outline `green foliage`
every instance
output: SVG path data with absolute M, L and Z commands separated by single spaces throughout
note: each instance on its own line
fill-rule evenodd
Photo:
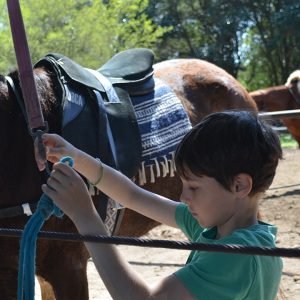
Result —
M 157 1 L 150 1 L 149 13 L 160 26 L 172 25 L 173 29 L 161 42 L 161 46 L 158 55 L 162 59 L 181 57 L 193 57 L 207 60 L 214 63 L 223 68 L 236 77 L 242 61 L 239 53 L 241 40 L 240 34 L 247 25 L 244 14 L 234 2 L 221 0 L 205 0 L 199 1 L 167 0 Z
M 0 39 L 1 43 L 0 50 L 0 70 L 4 70 L 7 71 L 11 69 L 9 68 L 15 65 L 15 58 L 14 54 L 12 50 L 12 40 L 10 32 L 10 28 L 8 24 L 9 22 L 7 18 L 7 14 L 6 1 L 2 0 L 0 2 Z
M 160 44 L 157 55 L 161 59 L 181 57 L 195 57 L 208 60 L 223 68 L 239 79 L 251 90 L 269 86 L 283 84 L 291 72 L 300 67 L 300 0 L 201 0 L 197 1 L 189 0 L 151 0 L 148 9 L 148 13 L 156 23 L 162 26 L 173 25 L 173 30 L 167 34 Z
M 248 50 L 246 54 L 245 68 L 245 72 L 239 74 L 239 78 L 246 84 L 251 91 L 263 87 L 284 84 L 290 73 L 299 68 L 300 62 L 300 2 L 297 0 L 284 0 L 258 1 L 244 0 L 242 8 L 245 12 L 249 21 L 249 25 L 247 33 L 247 38 Z
M 124 1 L 120 0 L 102 1 L 70 0 L 59 1 L 55 0 L 21 0 L 20 2 L 32 60 L 34 62 L 50 52 L 62 53 L 83 65 L 92 68 L 97 68 L 117 52 L 128 48 L 139 47 L 146 47 L 150 48 L 161 38 L 168 28 L 162 28 L 156 25 L 149 19 L 145 13 L 148 4 L 148 0 L 130 0 Z M 0 0 L 0 38 L 1 42 L 0 61 L 0 72 L 6 72 L 16 65 L 15 58 L 6 7 L 6 1 Z
M 158 61 L 173 58 L 195 57 L 208 60 L 223 68 L 236 77 L 250 90 L 284 83 L 291 72 L 299 68 L 300 62 L 300 4 L 299 0 L 182 0 L 68 0 L 61 1 L 52 0 L 20 0 L 33 63 L 49 52 L 59 52 L 90 68 L 97 68 L 114 54 L 122 50 L 135 47 L 146 47 L 154 49 Z M 6 8 L 6 0 L 0 0 L 0 72 L 6 72 L 16 66 L 15 58 Z
M 286 133 L 285 134 L 281 134 L 279 135 L 282 148 L 289 148 L 294 149 L 298 148 L 298 144 L 297 142 L 290 134 Z

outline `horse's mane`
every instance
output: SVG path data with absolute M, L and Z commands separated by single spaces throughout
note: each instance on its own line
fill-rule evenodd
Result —
M 7 86 L 5 82 L 6 80 L 4 76 L 2 75 L 0 75 L 0 98 L 7 98 L 8 94 L 8 90 Z M 1 102 L 0 100 L 0 104 L 1 106 Z
M 35 68 L 34 71 L 35 78 L 38 95 L 44 112 L 46 114 L 53 110 L 54 107 L 60 104 L 55 93 L 56 85 L 54 84 L 54 80 L 57 80 L 54 76 L 43 68 Z
M 292 72 L 289 76 L 285 84 L 286 86 L 290 86 L 288 85 L 292 84 L 293 81 L 299 81 L 300 79 L 300 70 L 295 70 L 297 71 Z
M 46 114 L 50 113 L 56 105 L 58 105 L 57 101 L 56 88 L 54 81 L 55 80 L 54 75 L 42 68 L 35 68 L 34 71 L 34 75 L 38 97 L 40 101 L 43 112 Z M 6 80 L 4 75 L 0 75 L 0 96 L 4 98 L 4 99 L 8 99 L 8 89 Z M 18 70 L 14 70 L 7 75 L 12 78 L 17 89 L 21 91 L 19 76 Z

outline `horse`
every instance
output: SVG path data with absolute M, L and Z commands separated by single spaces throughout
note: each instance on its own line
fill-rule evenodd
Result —
M 192 126 L 196 124 L 205 116 L 213 112 L 232 109 L 250 110 L 257 112 L 257 106 L 244 87 L 233 77 L 224 70 L 209 62 L 198 59 L 175 59 L 157 63 L 153 65 L 154 72 L 153 76 L 168 85 L 174 92 L 180 101 L 189 119 Z M 8 82 L 8 78 L 0 74 L 0 137 L 1 141 L 0 152 L 0 210 L 20 206 L 25 203 L 36 203 L 41 195 L 41 186 L 45 179 L 39 171 L 35 161 L 32 137 L 28 133 L 27 125 L 17 100 L 16 94 L 11 88 Z M 37 242 L 36 273 L 41 289 L 42 299 L 61 299 L 88 300 L 87 262 L 89 255 L 83 243 L 48 240 L 42 239 Z M 57 76 L 54 72 L 44 67 L 35 66 L 33 71 L 37 89 L 44 117 L 48 121 L 49 132 L 61 134 L 62 130 L 61 102 L 58 95 Z M 0 291 L 1 299 L 11 300 L 16 299 L 17 289 L 17 283 L 19 240 L 11 237 L 0 237 L 1 248 L 0 263 Z M 124 215 L 116 235 L 125 236 L 141 236 L 159 224 L 126 208 Z M 138 179 L 136 182 L 148 190 L 179 201 L 181 192 L 181 182 L 177 175 L 168 173 L 164 176 L 157 177 L 155 182 L 148 181 L 141 183 Z M 44 225 L 42 229 L 46 231 L 67 232 L 77 232 L 70 219 L 65 216 L 61 218 L 51 217 Z M 0 219 L 0 227 L 22 229 L 28 220 L 28 216 L 24 215 L 9 217 Z M 18 70 L 8 74 L 22 98 Z M 150 170 L 146 169 L 146 175 L 150 177 Z
M 257 105 L 259 111 L 265 111 L 270 112 L 274 111 L 291 110 L 300 108 L 300 70 L 296 70 L 290 74 L 285 84 L 283 85 L 275 86 L 257 90 L 250 92 L 250 96 L 253 98 Z M 282 118 L 281 121 L 287 128 L 290 133 L 295 139 L 300 147 L 300 118 Z

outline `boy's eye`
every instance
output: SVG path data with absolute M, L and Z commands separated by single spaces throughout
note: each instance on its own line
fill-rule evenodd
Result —
M 190 190 L 194 191 L 198 189 L 198 187 L 190 187 Z

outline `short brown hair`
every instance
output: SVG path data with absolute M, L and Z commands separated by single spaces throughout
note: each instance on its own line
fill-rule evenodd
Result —
M 188 132 L 178 146 L 175 155 L 175 161 L 177 172 L 180 176 L 185 177 L 187 169 L 197 176 L 204 175 L 215 178 L 225 189 L 230 190 L 235 176 L 241 173 L 246 173 L 252 177 L 253 183 L 251 195 L 264 191 L 269 188 L 274 178 L 279 159 L 282 159 L 282 150 L 278 136 L 269 125 L 260 120 L 255 112 L 243 111 L 226 111 L 210 114 Z

